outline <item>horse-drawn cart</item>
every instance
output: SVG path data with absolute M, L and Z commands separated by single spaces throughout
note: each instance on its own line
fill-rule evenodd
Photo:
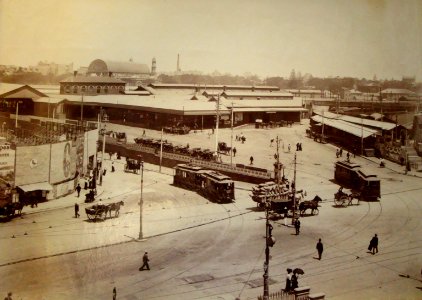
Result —
M 357 191 L 352 190 L 350 193 L 344 192 L 342 187 L 340 187 L 338 191 L 334 194 L 334 202 L 336 206 L 348 206 L 353 205 L 353 199 L 357 199 L 357 201 L 356 205 L 358 205 L 361 197 L 361 193 Z
M 110 219 L 112 216 L 112 212 L 114 212 L 114 217 L 119 217 L 120 207 L 121 206 L 125 205 L 124 204 L 123 200 L 118 202 L 107 204 L 99 204 L 93 205 L 90 207 L 85 208 L 86 213 L 89 220 L 95 221 L 100 220 L 104 221 L 107 217 L 108 214 Z
M 104 220 L 106 219 L 108 210 L 107 209 L 107 205 L 101 204 L 97 204 L 90 207 L 85 208 L 85 211 L 89 220 L 95 221 L 100 220 Z
M 138 174 L 141 168 L 141 162 L 137 160 L 133 159 L 127 158 L 126 163 L 124 166 L 124 171 L 127 172 L 132 172 Z

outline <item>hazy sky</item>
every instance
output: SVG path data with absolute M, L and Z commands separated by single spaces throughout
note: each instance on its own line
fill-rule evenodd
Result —
M 0 64 L 11 64 L 23 66 L 34 65 L 42 59 L 59 63 L 74 63 L 75 67 L 86 66 L 96 58 L 123 61 L 132 60 L 150 65 L 152 58 L 156 56 L 158 72 L 176 70 L 177 54 L 181 53 L 181 70 L 199 70 L 207 73 L 215 70 L 241 75 L 248 72 L 262 76 L 288 76 L 292 69 L 317 76 L 347 76 L 372 78 L 375 73 L 378 78 L 393 78 L 401 79 L 402 75 L 416 75 L 418 80 L 422 80 L 422 0 L 398 0 L 392 1 L 370 0 L 311 0 L 307 1 L 257 0 L 252 1 L 222 0 L 70 0 L 0 0 Z

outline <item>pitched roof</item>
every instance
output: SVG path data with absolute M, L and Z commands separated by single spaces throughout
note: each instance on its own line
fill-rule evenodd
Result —
M 382 94 L 405 94 L 414 95 L 415 93 L 407 89 L 392 88 L 388 88 L 381 91 Z
M 358 137 L 361 137 L 366 138 L 377 133 L 378 131 L 364 126 L 350 123 L 346 121 L 341 120 L 331 119 L 317 115 L 315 115 L 310 118 L 316 122 L 332 127 L 348 133 Z
M 396 127 L 396 124 L 388 122 L 385 122 L 367 119 L 361 118 L 345 115 L 337 114 L 329 112 L 324 112 L 323 114 L 317 111 L 314 112 L 319 115 L 323 115 L 326 119 L 327 118 L 334 120 L 340 120 L 355 124 L 360 125 L 362 124 L 366 126 L 384 130 L 390 130 Z
M 259 98 L 274 98 L 278 97 L 282 98 L 285 97 L 289 97 L 293 98 L 293 94 L 286 92 L 269 92 L 257 91 L 253 92 L 245 91 L 226 91 L 221 94 L 224 97 L 254 97 Z

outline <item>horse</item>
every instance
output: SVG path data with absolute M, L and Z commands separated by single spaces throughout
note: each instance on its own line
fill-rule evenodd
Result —
M 114 211 L 115 211 L 115 213 L 114 217 L 118 217 L 120 209 L 120 206 L 124 206 L 124 202 L 123 201 L 119 201 L 119 202 L 108 204 L 106 210 L 107 208 L 106 215 L 108 211 L 111 219 L 111 212 Z
M 313 215 L 315 210 L 316 211 L 319 212 L 318 207 L 318 203 L 323 200 L 317 195 L 316 195 L 313 200 L 308 201 L 304 201 L 299 204 L 299 210 L 302 217 L 304 215 L 306 210 L 309 209 L 311 209 L 311 214 Z
M 13 214 L 15 214 L 16 210 L 19 216 L 23 215 L 22 214 L 22 212 L 24 205 L 24 204 L 20 202 L 14 202 L 16 203 L 12 203 Z

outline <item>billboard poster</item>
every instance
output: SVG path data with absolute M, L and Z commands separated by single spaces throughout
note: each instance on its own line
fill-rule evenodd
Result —
M 15 154 L 15 150 L 11 149 L 10 143 L 6 142 L 2 142 L 1 144 L 0 142 L 0 178 L 4 181 L 11 183 L 13 183 L 14 177 L 14 170 Z
M 71 141 L 63 141 L 65 142 L 56 143 L 51 145 L 51 157 L 50 178 L 50 182 L 52 184 L 68 180 L 74 178 L 76 170 L 77 156 L 77 149 L 76 144 Z
M 83 135 L 79 135 L 76 140 L 75 142 L 76 150 L 76 169 L 79 174 L 83 174 L 83 165 L 84 147 L 84 137 Z
M 46 145 L 26 146 L 18 146 L 16 149 L 16 163 L 15 184 L 16 186 L 43 182 L 48 182 L 49 168 L 49 163 L 50 145 Z

